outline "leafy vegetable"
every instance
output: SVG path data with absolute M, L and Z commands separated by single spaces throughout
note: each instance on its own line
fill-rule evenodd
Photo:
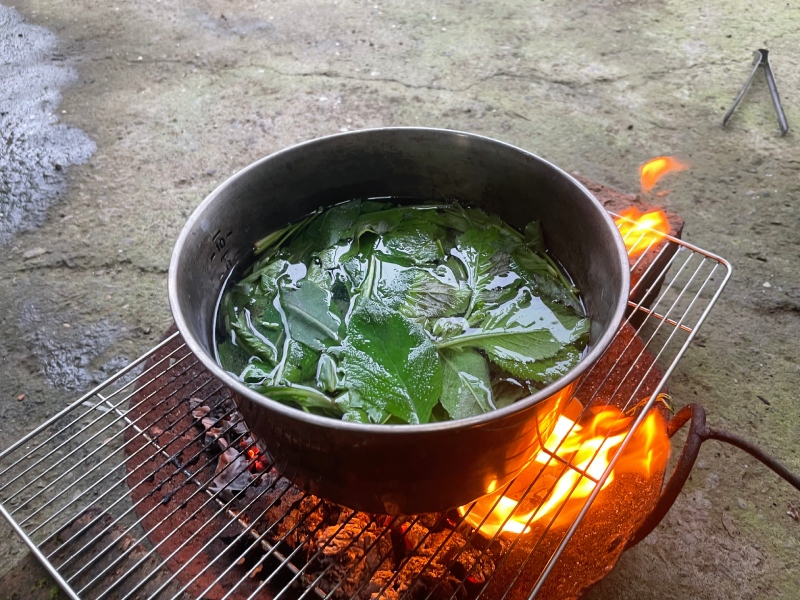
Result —
M 513 375 L 545 383 L 552 381 L 576 364 L 581 352 L 574 346 L 588 339 L 589 323 L 588 319 L 563 314 L 561 319 L 539 299 L 524 288 L 514 300 L 490 312 L 483 321 L 481 328 L 452 337 L 439 343 L 439 349 L 469 347 L 484 350 L 496 364 Z
M 387 306 L 398 310 L 406 316 L 413 319 L 446 317 L 461 314 L 465 311 L 470 297 L 470 290 L 464 285 L 460 284 L 447 266 L 441 265 L 434 271 L 417 268 L 397 269 L 390 265 L 384 265 L 382 276 L 377 285 L 378 292 Z
M 342 322 L 337 309 L 332 303 L 331 293 L 322 289 L 311 281 L 306 280 L 300 283 L 297 288 L 284 288 L 281 293 L 281 303 L 287 318 L 290 333 L 293 338 L 315 350 L 321 350 L 333 343 L 341 340 L 340 333 Z
M 516 276 L 509 277 L 511 244 L 507 237 L 503 236 L 496 227 L 484 227 L 480 229 L 469 229 L 457 237 L 454 255 L 461 260 L 467 273 L 467 285 L 472 292 L 465 316 L 470 323 L 477 321 L 474 314 L 488 304 L 493 305 L 499 303 L 515 282 Z
M 315 376 L 319 354 L 306 345 L 295 340 L 290 340 L 289 345 L 288 353 L 283 372 L 283 376 L 286 381 L 293 383 L 301 383 Z
M 245 384 L 275 400 L 308 412 L 360 423 L 422 423 L 469 417 L 509 405 L 562 376 L 577 363 L 588 340 L 589 325 L 573 286 L 548 254 L 539 222 L 531 222 L 520 233 L 494 215 L 454 203 L 429 203 L 403 207 L 376 200 L 352 200 L 315 213 L 265 237 L 255 245 L 259 257 L 243 278 L 224 293 L 220 303 L 218 329 L 228 333 L 218 344 L 218 361 Z
M 369 397 L 372 404 L 407 423 L 426 423 L 442 391 L 442 369 L 436 349 L 420 325 L 378 302 L 367 300 L 358 305 L 351 315 L 347 337 L 344 341 L 343 364 L 346 385 L 362 398 Z
M 488 363 L 481 354 L 473 350 L 458 351 L 446 350 L 441 353 L 443 368 L 442 394 L 440 401 L 452 419 L 464 418 L 488 412 L 494 409 Z

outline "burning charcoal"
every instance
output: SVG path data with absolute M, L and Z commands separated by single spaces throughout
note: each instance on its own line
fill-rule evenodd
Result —
M 418 524 L 429 529 L 434 529 L 441 525 L 443 521 L 443 513 L 426 513 L 417 516 L 416 518 Z
M 321 502 L 318 498 L 309 495 L 304 497 L 296 507 L 291 509 L 287 515 L 277 524 L 274 530 L 274 537 L 284 542 L 293 549 L 302 544 L 307 544 L 313 548 L 313 540 L 312 535 L 325 518 L 324 509 Z
M 453 575 L 461 581 L 468 579 L 473 583 L 483 583 L 494 572 L 495 566 L 494 561 L 484 552 L 470 545 L 464 537 L 457 532 L 444 530 L 430 535 L 416 553 L 422 556 L 432 556 L 432 562 L 450 570 Z
M 230 498 L 234 494 L 245 489 L 253 479 L 253 475 L 249 471 L 249 464 L 246 458 L 239 453 L 234 447 L 228 447 L 224 438 L 219 438 L 218 442 L 224 450 L 219 459 L 212 483 L 209 489 L 212 493 L 220 492 L 225 497 Z
M 265 506 L 269 506 L 264 516 L 261 520 L 264 529 L 272 525 L 277 524 L 283 520 L 302 499 L 306 496 L 305 492 L 300 490 L 285 479 L 280 478 L 275 480 L 271 488 L 262 497 L 260 501 Z M 281 536 L 276 534 L 277 525 L 270 530 L 270 538 L 275 542 L 279 541 Z
M 213 427 L 206 430 L 206 433 L 204 439 L 204 445 L 209 449 L 210 449 L 216 446 L 222 435 L 222 429 L 218 427 Z
M 352 511 L 345 509 L 340 515 L 338 523 L 320 530 L 314 536 L 317 547 L 322 552 L 318 560 L 322 569 L 326 571 L 325 584 L 329 592 L 338 582 L 342 582 L 336 593 L 348 597 L 356 596 L 370 598 L 369 594 L 365 595 L 371 575 L 381 568 L 390 568 L 392 552 L 392 543 L 388 530 L 378 524 L 366 513 Z
M 406 552 L 417 552 L 418 550 L 430 536 L 430 530 L 418 523 L 406 524 L 401 525 L 400 530 L 402 537 L 403 547 Z
M 401 567 L 389 588 L 401 595 L 408 591 L 410 597 L 425 597 L 435 584 L 447 576 L 447 571 L 442 565 L 429 561 L 428 557 L 415 555 L 406 560 Z
M 375 600 L 398 600 L 401 595 L 389 586 L 387 589 L 387 585 L 391 582 L 395 574 L 394 570 L 378 570 L 373 576 L 364 591 L 365 597 Z
M 205 401 L 199 398 L 193 397 L 188 399 L 188 402 L 192 411 L 205 404 Z
M 416 550 L 416 554 L 423 556 L 433 556 L 437 562 L 444 563 L 451 559 L 460 548 L 467 542 L 460 534 L 451 530 L 444 530 L 439 532 L 433 533 L 423 540 L 422 545 Z

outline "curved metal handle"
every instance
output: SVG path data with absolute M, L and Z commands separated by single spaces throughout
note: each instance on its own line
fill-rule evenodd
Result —
M 651 533 L 669 511 L 683 488 L 696 461 L 702 442 L 712 439 L 728 443 L 748 453 L 791 484 L 800 491 L 800 477 L 788 470 L 785 466 L 753 444 L 733 434 L 706 426 L 706 413 L 702 406 L 695 404 L 689 404 L 683 408 L 669 421 L 667 432 L 671 439 L 689 420 L 690 424 L 686 441 L 677 464 L 666 484 L 662 489 L 661 494 L 653 509 L 627 544 L 626 549 L 635 545 Z

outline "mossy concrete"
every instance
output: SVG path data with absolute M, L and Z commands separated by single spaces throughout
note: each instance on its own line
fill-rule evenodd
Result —
M 44 26 L 58 38 L 58 54 L 76 68 L 77 81 L 63 90 L 57 121 L 85 132 L 97 146 L 89 162 L 65 168 L 67 186 L 38 229 L 17 234 L 2 248 L 0 314 L 4 337 L 0 367 L 0 445 L 5 446 L 95 381 L 153 344 L 171 322 L 166 296 L 166 274 L 171 248 L 186 217 L 210 190 L 250 162 L 293 143 L 342 130 L 391 125 L 424 125 L 472 131 L 520 145 L 569 170 L 629 192 L 638 192 L 637 165 L 658 154 L 673 154 L 691 164 L 691 170 L 665 179 L 661 188 L 673 190 L 657 201 L 684 216 L 686 239 L 731 260 L 734 278 L 669 385 L 677 403 L 702 402 L 713 425 L 732 429 L 780 457 L 793 471 L 800 471 L 797 340 L 800 336 L 800 176 L 800 156 L 795 129 L 782 139 L 763 78 L 759 77 L 727 128 L 721 128 L 722 116 L 750 71 L 752 51 L 768 47 L 790 126 L 800 128 L 800 8 L 790 3 L 667 1 L 524 2 L 520 0 L 427 2 L 187 0 L 183 1 L 3 0 L 15 6 L 28 23 Z M 618 567 L 592 593 L 591 598 L 800 598 L 800 523 L 787 514 L 789 505 L 800 506 L 800 495 L 745 455 L 730 447 L 708 442 L 687 487 L 663 524 L 638 547 L 625 553 Z M 2 564 L 9 567 L 23 552 L 3 524 Z

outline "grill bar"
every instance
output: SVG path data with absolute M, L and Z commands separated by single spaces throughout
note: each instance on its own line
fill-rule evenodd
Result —
M 583 390 L 584 379 L 574 393 L 582 400 L 581 416 L 598 403 L 614 403 L 625 414 L 635 414 L 631 428 L 600 477 L 590 474 L 576 459 L 578 453 L 559 454 L 563 440 L 545 451 L 521 497 L 543 496 L 528 515 L 518 504 L 505 518 L 506 524 L 515 516 L 530 533 L 501 541 L 499 532 L 490 538 L 457 521 L 436 533 L 430 525 L 420 537 L 409 537 L 422 518 L 368 517 L 351 511 L 323 532 L 324 520 L 310 520 L 329 503 L 292 488 L 270 472 L 274 464 L 267 459 L 263 472 L 238 491 L 213 488 L 214 478 L 239 463 L 251 467 L 256 459 L 247 454 L 256 441 L 233 429 L 239 420 L 228 408 L 214 417 L 234 446 L 237 460 L 215 470 L 216 456 L 204 449 L 206 434 L 197 428 L 187 399 L 225 398 L 228 392 L 212 379 L 195 379 L 203 369 L 174 334 L 0 453 L 0 512 L 72 600 L 204 598 L 210 594 L 223 600 L 254 599 L 269 589 L 272 598 L 403 596 L 424 579 L 429 599 L 452 579 L 445 565 L 466 564 L 449 597 L 478 596 L 499 582 L 498 576 L 521 547 L 528 553 L 497 597 L 523 594 L 532 600 L 543 588 L 636 431 L 658 399 L 661 391 L 730 278 L 731 267 L 724 259 L 673 237 L 653 241 L 630 267 L 635 271 L 649 253 L 653 259 L 632 287 L 632 297 L 650 299 L 629 301 L 630 314 L 614 340 L 622 350 L 593 390 Z M 396 543 L 406 544 L 407 557 L 421 556 L 411 577 L 405 558 L 385 577 L 373 579 Z M 560 474 L 575 471 L 575 482 L 560 505 L 543 519 L 538 515 L 556 487 Z M 588 478 L 594 487 L 571 523 L 556 523 L 579 484 Z M 503 549 L 487 576 L 466 584 L 498 543 Z M 361 555 L 342 566 L 325 558 L 332 551 Z M 659 369 L 663 376 L 654 390 L 644 382 Z M 547 558 L 531 579 L 521 577 L 542 557 Z M 356 526 L 360 527 L 344 544 L 338 536 Z M 624 327 L 634 330 L 640 345 L 623 335 Z M 475 503 L 462 509 L 461 519 L 473 513 Z M 464 541 L 453 551 L 454 539 Z M 216 550 L 224 542 L 229 551 Z M 546 472 L 554 481 L 541 480 Z

